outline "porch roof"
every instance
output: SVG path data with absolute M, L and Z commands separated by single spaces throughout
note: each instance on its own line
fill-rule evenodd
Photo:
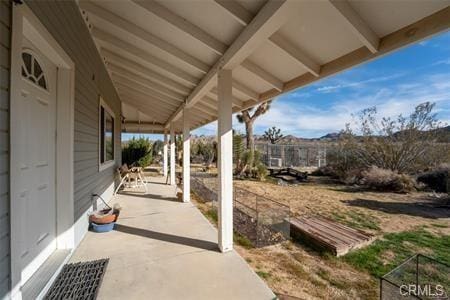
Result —
M 127 132 L 149 132 L 160 133 L 173 122 L 177 131 L 182 130 L 181 117 L 184 106 L 190 108 L 192 128 L 196 128 L 217 119 L 217 73 L 220 68 L 233 69 L 233 111 L 237 112 L 296 88 L 306 85 L 440 32 L 447 30 L 450 26 L 450 0 L 410 1 L 331 0 L 321 1 L 280 0 L 274 1 L 257 0 L 149 1 L 81 1 L 79 6 L 122 101 L 123 129 Z

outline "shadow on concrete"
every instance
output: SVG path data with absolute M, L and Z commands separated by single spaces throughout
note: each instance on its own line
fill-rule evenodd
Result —
M 162 200 L 166 201 L 177 202 L 182 203 L 182 201 L 178 200 L 179 199 L 174 196 L 172 197 L 168 197 L 162 196 L 158 194 L 147 194 L 135 192 L 125 192 L 123 191 L 119 193 L 122 195 L 132 196 L 135 197 L 144 198 L 152 200 Z
M 403 214 L 420 217 L 433 219 L 446 218 L 450 217 L 450 203 L 448 199 L 436 199 L 432 201 L 423 200 L 425 201 L 405 202 L 387 202 L 365 199 L 357 199 L 353 200 L 341 201 L 349 206 L 362 207 L 391 214 Z
M 168 181 L 163 182 L 151 181 L 147 180 L 146 182 L 147 184 L 151 184 L 154 185 L 152 184 L 158 185 L 171 186 L 167 183 Z
M 125 233 L 139 236 L 153 239 L 167 242 L 177 244 L 198 248 L 210 251 L 218 252 L 219 251 L 217 243 L 215 243 L 208 241 L 191 238 L 169 234 L 165 233 L 157 232 L 150 230 L 132 227 L 120 224 L 115 224 L 115 231 L 117 231 Z

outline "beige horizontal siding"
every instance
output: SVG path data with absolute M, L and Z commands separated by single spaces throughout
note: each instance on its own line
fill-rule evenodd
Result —
M 101 95 L 114 111 L 120 121 L 120 102 L 111 81 L 74 1 L 57 2 L 53 1 L 26 1 L 29 7 L 75 63 L 75 95 L 74 170 L 75 174 L 74 183 L 74 193 L 75 218 L 78 219 L 91 204 L 91 193 L 102 193 L 114 180 L 114 170 L 110 169 L 99 172 L 98 167 L 99 156 L 98 151 L 98 95 Z M 7 294 L 10 288 L 10 250 L 9 205 L 10 201 L 9 184 L 9 111 L 10 95 L 9 91 L 10 69 L 11 7 L 10 1 L 0 1 L 0 8 L 0 300 Z M 120 122 L 116 121 L 116 156 L 120 162 Z
M 87 29 L 75 1 L 26 1 L 32 10 L 75 63 L 75 99 L 74 166 L 74 194 L 75 218 L 78 219 L 91 204 L 91 193 L 101 193 L 114 181 L 114 170 L 110 169 L 99 173 L 98 166 L 99 158 L 98 131 L 99 118 L 98 109 L 98 96 L 101 95 L 115 113 L 117 117 L 116 125 L 116 156 L 119 162 L 120 148 L 120 106 L 120 102 L 108 74 Z
M 11 21 L 11 7 L 9 1 L 1 1 L 0 4 L 0 299 L 3 299 L 8 293 L 10 289 L 10 224 L 9 217 L 10 213 L 9 172 L 9 110 L 10 104 L 9 81 L 10 75 Z

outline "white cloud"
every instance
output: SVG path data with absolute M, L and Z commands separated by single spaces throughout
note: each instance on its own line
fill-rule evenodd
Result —
M 346 123 L 352 122 L 352 115 L 368 107 L 376 106 L 379 116 L 395 117 L 400 114 L 409 115 L 418 104 L 428 101 L 436 103 L 436 112 L 441 121 L 450 123 L 450 72 L 415 80 L 414 82 L 388 86 L 382 88 L 367 86 L 344 98 L 333 99 L 328 107 L 322 108 L 305 99 L 300 99 L 296 96 L 290 96 L 273 102 L 271 109 L 264 115 L 257 119 L 255 123 L 255 133 L 260 134 L 270 127 L 275 126 L 282 129 L 285 134 L 292 134 L 304 137 L 318 137 L 331 132 L 337 132 L 344 128 Z M 204 134 L 216 134 L 216 121 L 197 130 Z M 233 117 L 233 128 L 245 133 L 244 125 L 238 123 L 235 117 Z M 331 100 L 333 95 L 327 95 Z
M 414 84 L 409 84 L 399 87 L 395 86 L 381 89 L 374 93 L 372 89 L 364 89 L 368 95 L 362 96 L 352 96 L 340 100 L 326 108 L 321 110 L 317 108 L 303 107 L 301 104 L 294 107 L 290 104 L 280 103 L 280 105 L 274 103 L 273 107 L 261 120 L 257 120 L 257 124 L 268 127 L 271 126 L 276 126 L 291 133 L 307 136 L 311 134 L 316 137 L 331 132 L 335 132 L 344 128 L 346 123 L 352 122 L 352 114 L 356 114 L 363 109 L 376 105 L 379 116 L 385 116 L 394 117 L 401 114 L 405 115 L 409 115 L 418 104 L 428 101 L 436 102 L 436 111 L 442 121 L 446 122 L 450 117 L 446 112 L 450 111 L 450 79 L 448 75 L 431 77 L 425 82 Z
M 399 73 L 397 74 L 377 77 L 361 81 L 346 81 L 342 83 L 334 85 L 322 86 L 316 89 L 316 91 L 325 93 L 329 93 L 342 88 L 359 87 L 366 84 L 386 81 L 398 78 L 404 75 L 404 73 Z

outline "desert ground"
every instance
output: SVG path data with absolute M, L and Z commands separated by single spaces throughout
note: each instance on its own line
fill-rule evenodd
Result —
M 244 180 L 234 180 L 234 186 L 288 205 L 291 210 L 291 217 L 312 214 L 325 216 L 346 225 L 376 235 L 376 240 L 370 246 L 338 258 L 326 253 L 318 251 L 299 241 L 287 241 L 276 245 L 260 248 L 254 248 L 241 236 L 235 236 L 237 250 L 253 268 L 282 299 L 375 299 L 379 297 L 379 277 L 413 254 L 420 253 L 435 257 L 450 264 L 450 212 L 448 195 L 425 192 L 402 194 L 367 191 L 355 186 L 345 186 L 325 177 L 309 177 L 307 182 L 291 185 L 279 185 L 273 179 L 264 182 Z M 216 216 L 211 209 L 211 204 L 194 195 L 193 200 L 204 214 L 214 223 Z M 213 177 L 210 181 L 210 186 L 214 189 L 215 182 Z

